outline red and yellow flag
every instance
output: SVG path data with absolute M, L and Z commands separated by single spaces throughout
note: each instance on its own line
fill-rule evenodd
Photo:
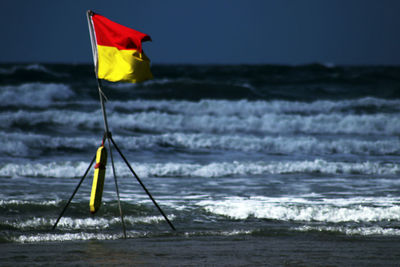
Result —
M 150 61 L 144 53 L 142 47 L 142 42 L 151 40 L 150 36 L 130 28 L 124 26 L 114 22 L 101 15 L 88 11 L 89 27 L 90 25 L 93 53 L 95 62 L 97 78 L 115 82 L 121 81 L 134 83 L 144 81 L 153 78 L 150 68 Z

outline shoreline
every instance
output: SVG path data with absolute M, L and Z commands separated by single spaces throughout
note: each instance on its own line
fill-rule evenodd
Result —
M 352 265 L 359 266 L 396 265 L 400 260 L 400 237 L 374 237 L 321 235 L 316 233 L 287 236 L 250 236 L 246 235 L 222 237 L 223 236 L 192 237 L 188 238 L 180 237 L 143 238 L 99 241 L 99 240 L 16 244 L 18 243 L 6 243 L 0 244 L 0 262 L 5 266 L 40 264 L 46 264 L 62 266 L 71 265 L 82 265 L 157 266 L 195 266 L 204 265 L 233 266 L 266 266 L 280 266 L 284 265 L 293 266 L 335 266 Z

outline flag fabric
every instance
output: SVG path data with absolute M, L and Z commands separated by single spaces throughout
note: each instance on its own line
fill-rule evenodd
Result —
M 124 26 L 114 22 L 101 15 L 88 10 L 88 18 L 90 31 L 97 78 L 115 82 L 121 81 L 134 83 L 144 81 L 153 78 L 150 68 L 150 60 L 144 53 L 142 46 L 142 42 L 151 41 L 150 36 L 130 28 Z

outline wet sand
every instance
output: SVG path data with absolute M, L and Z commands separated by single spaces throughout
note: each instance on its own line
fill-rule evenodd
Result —
M 345 237 L 311 234 L 301 234 L 293 236 L 274 236 L 262 237 L 258 236 L 214 237 L 183 237 L 147 238 L 120 240 L 59 242 L 28 244 L 4 243 L 0 245 L 1 254 L 0 259 L 1 266 L 41 265 L 56 266 L 193 266 L 397 266 L 400 262 L 400 238 L 394 237 Z

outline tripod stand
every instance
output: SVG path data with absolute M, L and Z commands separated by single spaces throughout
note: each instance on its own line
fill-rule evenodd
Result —
M 129 163 L 113 139 L 110 131 L 109 130 L 106 113 L 104 99 L 105 97 L 102 88 L 101 81 L 97 78 L 97 83 L 98 87 L 103 118 L 104 124 L 105 133 L 103 139 L 103 144 L 106 138 L 107 139 L 110 155 L 112 166 L 113 173 L 116 189 L 118 204 L 120 215 L 121 220 L 123 227 L 124 238 L 126 238 L 126 229 L 124 221 L 124 218 L 120 202 L 118 183 L 114 163 L 111 144 L 113 145 L 120 155 L 133 175 L 142 187 L 153 203 L 157 208 L 171 228 L 174 232 L 176 229 L 159 206 L 155 200 L 142 182 Z M 59 221 L 64 214 L 67 208 L 87 175 L 96 158 L 95 154 L 92 160 L 70 198 L 56 221 L 52 229 L 55 229 Z

